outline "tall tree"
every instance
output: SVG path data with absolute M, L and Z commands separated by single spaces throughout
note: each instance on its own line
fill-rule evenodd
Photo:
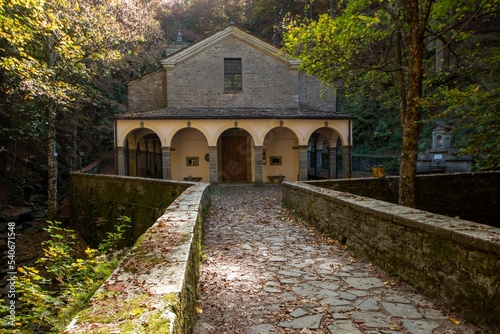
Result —
M 355 0 L 347 2 L 340 15 L 335 17 L 325 14 L 317 20 L 295 20 L 288 24 L 285 39 L 285 50 L 302 59 L 302 68 L 322 78 L 326 81 L 345 85 L 349 89 L 349 83 L 362 81 L 369 87 L 394 84 L 398 90 L 396 100 L 399 106 L 399 115 L 403 133 L 401 154 L 399 204 L 411 207 L 415 206 L 415 190 L 416 166 L 420 128 L 422 119 L 423 85 L 428 68 L 435 64 L 426 61 L 427 51 L 435 49 L 435 35 L 445 40 L 446 32 L 456 30 L 460 23 L 466 24 L 481 14 L 487 15 L 492 13 L 495 6 L 485 0 L 479 2 L 463 0 L 460 4 L 447 0 L 382 0 L 378 2 L 367 0 Z M 453 34 L 450 39 L 458 38 L 459 34 Z
M 58 119 L 75 110 L 87 98 L 94 88 L 89 84 L 97 73 L 96 70 L 104 64 L 112 64 L 128 53 L 137 52 L 137 45 L 149 39 L 160 36 L 158 25 L 152 18 L 156 2 L 107 0 L 103 1 L 84 0 L 80 1 L 58 0 L 14 0 L 1 5 L 7 10 L 0 12 L 1 29 L 0 33 L 2 58 L 1 66 L 6 76 L 12 79 L 16 93 L 26 99 L 34 102 L 43 113 L 47 124 L 48 211 L 48 219 L 53 219 L 57 214 L 58 186 L 58 158 L 57 131 Z M 11 94 L 14 90 L 9 88 L 6 93 Z
M 171 0 L 161 5 L 161 12 L 158 17 L 170 40 L 175 42 L 177 32 L 181 30 L 184 38 L 191 43 L 224 28 L 231 22 L 276 45 L 281 45 L 282 40 L 281 31 L 281 22 L 288 13 L 297 14 L 304 14 L 310 18 L 317 18 L 321 12 L 334 10 L 332 0 L 310 0 L 300 1 L 278 0 L 193 0 L 189 1 L 181 0 Z

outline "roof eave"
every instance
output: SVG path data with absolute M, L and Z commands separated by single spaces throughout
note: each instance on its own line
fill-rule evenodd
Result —
M 216 117 L 218 116 L 208 116 L 204 117 L 200 116 L 174 116 L 170 117 L 160 116 L 143 116 L 137 115 L 129 116 L 117 116 L 111 117 L 111 120 L 132 120 L 145 119 L 166 120 L 201 119 L 205 120 L 210 119 L 216 120 L 225 119 L 322 119 L 320 120 L 328 119 L 332 120 L 339 119 L 353 120 L 357 118 L 353 116 L 347 115 L 323 115 L 309 116 L 305 115 L 291 116 L 276 117 L 276 116 L 263 117 L 261 116 L 235 115 L 230 117 L 224 116 Z

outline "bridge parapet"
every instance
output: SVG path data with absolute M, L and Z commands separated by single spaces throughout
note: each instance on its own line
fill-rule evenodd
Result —
M 168 180 L 110 175 L 76 173 L 71 173 L 71 185 L 69 193 L 71 214 L 69 218 L 72 224 L 81 234 L 87 243 L 96 248 L 102 240 L 107 236 L 106 232 L 114 232 L 118 217 L 125 216 L 130 217 L 132 225 L 128 231 L 123 246 L 130 247 L 147 229 L 151 227 L 158 217 L 163 214 L 166 208 L 188 188 L 195 183 L 189 182 L 180 182 Z
M 315 182 L 301 183 L 283 182 L 283 201 L 312 225 L 324 233 L 346 244 L 356 252 L 372 261 L 389 272 L 396 274 L 422 292 L 459 312 L 463 317 L 480 326 L 495 332 L 500 332 L 500 279 L 500 228 L 490 226 L 410 208 L 371 198 L 315 186 Z M 363 180 L 354 180 L 359 184 Z
M 210 203 L 209 184 L 203 183 L 186 183 L 187 189 L 174 201 L 145 233 L 141 235 L 119 266 L 93 296 L 88 307 L 77 315 L 66 329 L 65 333 L 95 333 L 99 332 L 120 333 L 187 333 L 191 331 L 194 312 L 198 274 L 201 257 L 202 225 Z

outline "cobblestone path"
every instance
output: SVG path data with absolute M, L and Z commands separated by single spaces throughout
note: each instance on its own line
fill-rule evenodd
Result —
M 336 242 L 319 234 L 281 205 L 281 186 L 252 187 L 248 186 L 217 187 L 212 197 L 212 206 L 205 225 L 204 260 L 201 267 L 200 290 L 194 333 L 333 333 L 337 334 L 382 333 L 483 333 L 474 326 L 455 316 L 452 312 L 418 293 L 412 288 L 393 277 L 389 277 L 381 270 Z

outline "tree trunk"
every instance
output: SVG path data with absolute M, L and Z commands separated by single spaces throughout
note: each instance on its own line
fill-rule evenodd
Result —
M 13 151 L 12 156 L 12 160 L 10 174 L 9 176 L 12 177 L 14 176 L 15 170 L 15 166 L 17 158 L 17 136 L 15 136 L 14 139 Z
M 418 142 L 420 133 L 421 107 L 423 75 L 424 29 L 426 25 L 431 2 L 427 2 L 426 10 L 421 14 L 419 11 L 419 0 L 410 0 L 405 5 L 405 10 L 407 14 L 408 24 L 408 33 L 406 37 L 406 41 L 408 45 L 409 56 L 407 97 L 406 102 L 406 109 L 404 114 L 402 114 L 403 138 L 400 171 L 399 198 L 399 204 L 408 207 L 416 207 L 415 191 L 416 185 L 416 167 L 418 151 Z
M 410 114 L 403 129 L 403 139 L 401 156 L 399 190 L 399 204 L 403 206 L 412 207 L 416 206 L 415 190 L 416 176 L 416 168 L 418 149 L 418 142 L 420 129 L 418 121 L 416 121 L 418 111 L 418 107 L 412 106 L 407 109 L 407 114 Z
M 58 195 L 57 188 L 58 166 L 57 160 L 56 139 L 56 116 L 57 116 L 55 103 L 51 102 L 49 106 L 47 114 L 48 130 L 48 191 L 48 210 L 47 214 L 49 220 L 53 220 L 57 214 Z
M 396 45 L 396 60 L 399 67 L 395 74 L 395 80 L 398 89 L 400 120 L 401 126 L 403 130 L 407 128 L 405 126 L 407 111 L 407 86 L 406 84 L 403 60 L 403 44 L 402 31 L 398 31 Z M 399 204 L 403 205 L 401 199 L 407 198 L 406 192 L 412 190 L 411 179 L 408 183 L 406 178 L 404 177 L 408 168 L 407 164 L 409 163 L 405 155 L 406 150 L 404 149 L 406 136 L 403 131 L 403 141 L 401 153 L 399 195 Z

